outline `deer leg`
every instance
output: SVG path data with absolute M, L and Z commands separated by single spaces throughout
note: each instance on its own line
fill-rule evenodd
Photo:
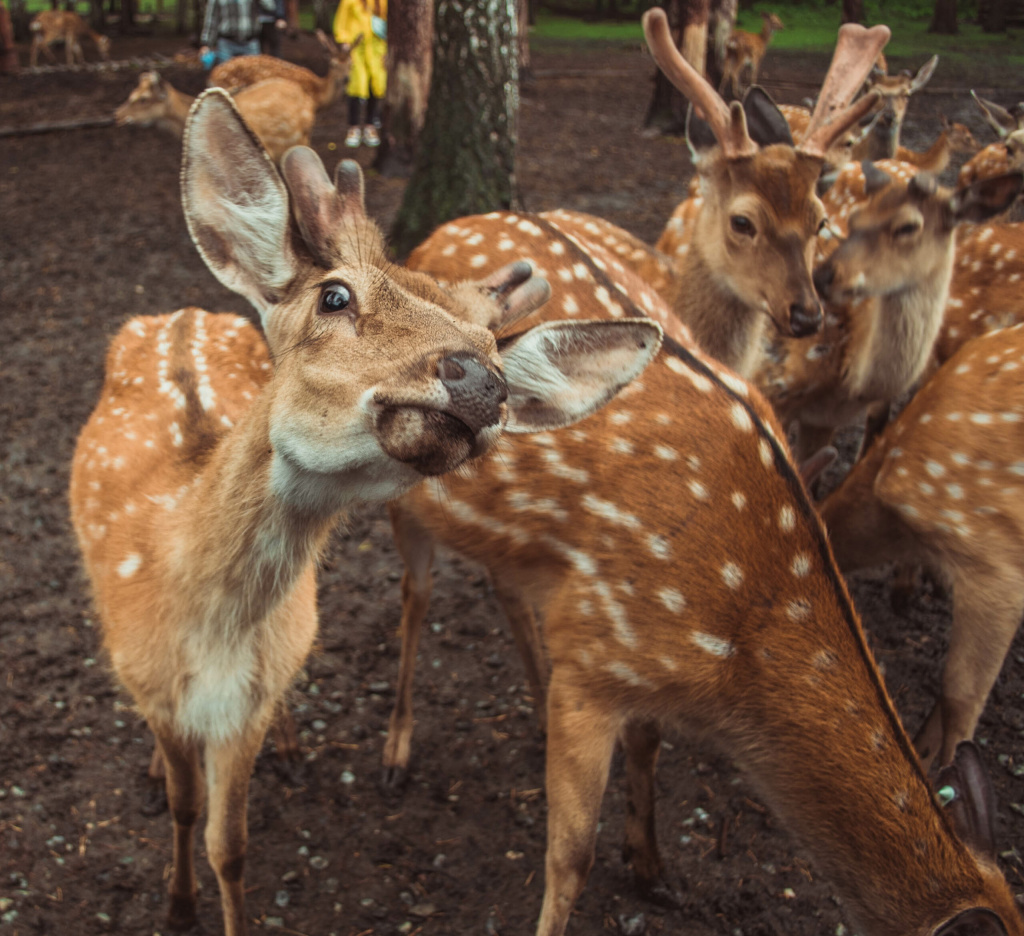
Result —
M 395 704 L 390 717 L 388 734 L 383 753 L 384 773 L 382 783 L 390 788 L 400 785 L 406 774 L 410 757 L 413 723 L 412 696 L 416 657 L 421 627 L 427 611 L 432 587 L 431 568 L 433 557 L 433 542 L 428 532 L 398 506 L 392 506 L 390 512 L 396 547 L 406 566 L 402 581 L 402 616 L 400 626 L 401 645 L 398 684 Z
M 658 723 L 651 721 L 628 722 L 622 733 L 621 740 L 625 754 L 627 797 L 627 811 L 623 852 L 623 861 L 632 864 L 637 886 L 644 895 L 659 901 L 665 899 L 667 892 L 664 881 L 664 871 L 658 848 L 655 827 L 655 769 L 660 749 L 661 735 Z
M 611 758 L 620 722 L 618 717 L 600 708 L 578 688 L 561 677 L 557 669 L 553 672 L 548 697 L 548 734 L 546 778 L 548 809 L 548 836 L 545 893 L 536 936 L 562 936 L 574 904 L 584 886 L 593 862 L 600 806 L 607 783 Z
M 216 875 L 220 891 L 225 931 L 225 936 L 243 936 L 247 931 L 247 921 L 245 916 L 243 875 L 247 848 L 247 803 L 250 778 L 266 731 L 265 723 L 259 727 L 251 725 L 240 736 L 220 745 L 207 744 L 205 759 L 207 776 L 208 814 L 205 837 L 208 860 Z
M 166 788 L 166 771 L 165 762 L 161 752 L 159 743 L 156 742 L 147 771 L 146 789 L 140 810 L 144 815 L 151 816 L 157 815 L 165 811 L 168 807 L 168 802 Z
M 154 726 L 158 749 L 165 769 L 167 797 L 173 821 L 173 869 L 169 885 L 170 905 L 167 924 L 174 929 L 187 929 L 196 923 L 196 883 L 193 852 L 194 826 L 202 806 L 203 794 L 202 772 L 199 761 L 199 750 L 195 743 L 184 741 L 171 730 Z
M 295 786 L 302 785 L 304 762 L 299 744 L 295 723 L 286 699 L 282 698 L 276 706 L 271 728 L 274 742 L 276 771 L 285 782 Z
M 546 685 L 547 665 L 535 615 L 529 603 L 523 599 L 521 591 L 518 587 L 503 580 L 501 575 L 491 572 L 496 594 L 508 620 L 523 665 L 542 731 L 546 729 Z
M 951 762 L 958 742 L 971 738 L 1019 625 L 1024 608 L 1024 583 L 1016 575 L 1009 579 L 996 573 L 978 575 L 973 569 L 970 574 L 959 577 L 953 588 L 953 621 L 948 652 L 942 677 L 941 696 L 915 740 L 915 745 L 926 769 L 937 755 L 941 766 Z

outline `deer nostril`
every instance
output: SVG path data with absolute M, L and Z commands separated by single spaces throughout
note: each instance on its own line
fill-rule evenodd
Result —
M 816 333 L 822 324 L 822 314 L 820 306 L 816 303 L 812 307 L 808 307 L 795 303 L 790 306 L 790 327 L 792 334 L 796 337 L 804 337 Z
M 456 382 L 462 380 L 466 375 L 465 368 L 457 361 L 451 358 L 444 358 L 439 361 L 437 368 L 437 375 L 443 383 Z

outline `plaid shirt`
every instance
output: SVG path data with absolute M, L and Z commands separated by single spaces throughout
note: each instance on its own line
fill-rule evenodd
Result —
M 201 44 L 212 48 L 221 37 L 240 42 L 246 42 L 259 35 L 259 25 L 256 21 L 253 0 L 208 0 L 201 38 Z

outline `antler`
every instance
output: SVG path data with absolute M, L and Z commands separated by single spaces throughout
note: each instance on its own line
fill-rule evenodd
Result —
M 728 105 L 702 75 L 691 66 L 679 52 L 672 39 L 666 15 L 661 8 L 652 8 L 643 15 L 642 22 L 647 44 L 660 69 L 672 83 L 694 106 L 702 111 L 726 158 L 750 157 L 759 150 L 755 142 L 750 138 L 742 106 L 738 101 Z
M 855 24 L 846 24 L 840 28 L 835 51 L 804 140 L 798 148 L 808 155 L 823 157 L 832 145 L 858 121 L 875 107 L 878 101 L 877 93 L 869 93 L 852 105 L 848 103 L 862 86 L 879 54 L 891 36 L 889 28 L 881 25 L 868 29 Z

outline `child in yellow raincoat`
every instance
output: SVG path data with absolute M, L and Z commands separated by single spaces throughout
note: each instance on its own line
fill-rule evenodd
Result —
M 333 23 L 334 37 L 338 43 L 353 43 L 362 34 L 362 42 L 352 50 L 352 66 L 347 90 L 349 98 L 349 127 L 345 142 L 347 147 L 357 147 L 362 143 L 371 146 L 379 146 L 380 102 L 385 95 L 387 78 L 385 59 L 387 48 L 387 0 L 340 0 Z

